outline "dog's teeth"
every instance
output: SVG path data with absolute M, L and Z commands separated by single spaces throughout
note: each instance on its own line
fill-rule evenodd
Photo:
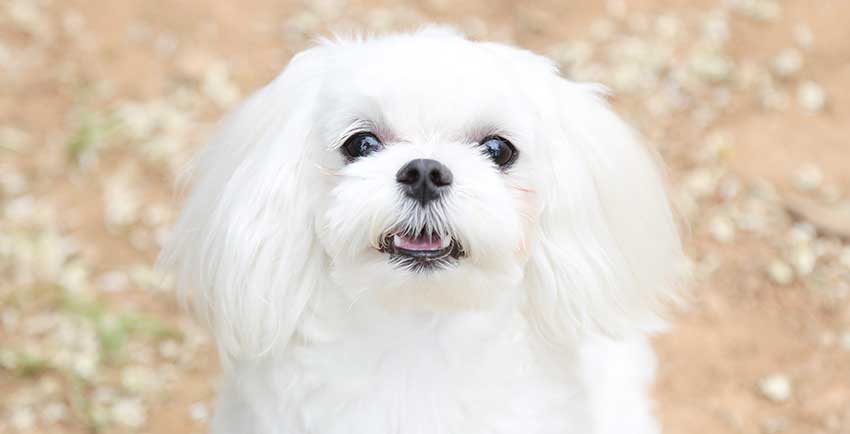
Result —
M 402 244 L 402 240 L 401 237 L 397 234 L 393 236 L 393 245 L 396 247 L 400 246 Z

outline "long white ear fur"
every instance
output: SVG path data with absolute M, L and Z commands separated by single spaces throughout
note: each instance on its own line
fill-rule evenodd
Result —
M 575 84 L 553 75 L 554 114 L 550 122 L 555 125 L 547 134 L 549 140 L 540 159 L 546 188 L 539 192 L 543 208 L 540 215 L 537 242 L 526 270 L 530 320 L 545 340 L 554 343 L 570 342 L 583 332 L 600 332 L 615 336 L 656 329 L 663 323 L 658 316 L 673 301 L 688 275 L 688 262 L 682 251 L 677 227 L 668 200 L 660 166 L 654 155 L 639 142 L 637 134 L 607 106 L 601 86 Z
M 316 195 L 310 193 L 317 182 L 317 171 L 310 154 L 316 147 L 308 146 L 316 93 L 323 61 L 322 46 L 298 54 L 275 80 L 254 94 L 225 119 L 213 139 L 195 161 L 192 174 L 192 190 L 160 259 L 161 266 L 175 271 L 179 294 L 190 301 L 197 316 L 209 326 L 217 340 L 225 362 L 234 358 L 253 358 L 284 346 L 290 339 L 301 314 L 321 280 L 324 256 L 315 237 L 314 218 Z

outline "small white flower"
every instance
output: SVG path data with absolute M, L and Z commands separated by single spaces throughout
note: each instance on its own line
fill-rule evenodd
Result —
M 841 335 L 839 339 L 839 345 L 841 349 L 845 351 L 850 352 L 850 329 L 844 331 Z
M 33 219 L 36 212 L 36 201 L 34 197 L 30 195 L 25 195 L 10 201 L 6 204 L 4 211 L 6 218 L 15 223 L 24 223 Z
M 705 40 L 715 46 L 719 46 L 726 42 L 729 38 L 730 33 L 729 28 L 729 20 L 727 14 L 720 12 L 709 13 L 709 15 L 702 24 L 702 35 Z
M 798 276 L 805 276 L 810 274 L 814 271 L 817 261 L 817 257 L 813 249 L 808 244 L 803 244 L 794 249 L 792 257 L 792 262 Z
M 67 265 L 61 271 L 57 283 L 70 292 L 76 293 L 78 294 L 85 293 L 89 286 L 89 269 L 83 265 L 76 261 Z
M 191 419 L 198 422 L 204 422 L 208 420 L 209 416 L 209 410 L 206 404 L 202 402 L 198 402 L 191 405 L 189 409 L 189 414 Z
M 121 383 L 124 388 L 130 392 L 137 393 L 141 393 L 156 387 L 157 385 L 157 381 L 156 377 L 150 369 L 140 366 L 129 366 L 131 367 L 124 368 L 121 373 Z
M 812 81 L 805 81 L 798 87 L 798 103 L 806 110 L 813 112 L 817 112 L 821 111 L 825 108 L 827 100 L 826 94 L 820 85 Z
M 733 70 L 733 64 L 727 57 L 720 53 L 705 50 L 695 52 L 691 57 L 689 64 L 692 72 L 700 79 L 707 82 L 722 82 L 729 79 Z
M 202 87 L 202 91 L 215 103 L 221 107 L 227 107 L 234 103 L 239 97 L 240 93 L 238 87 L 231 81 L 229 68 L 224 62 L 217 62 L 210 66 L 204 76 Z
M 0 126 L 0 149 L 8 149 L 16 151 L 23 151 L 27 149 L 32 142 L 30 134 L 22 130 L 8 126 Z
M 798 50 L 793 48 L 787 48 L 782 51 L 773 59 L 772 68 L 777 75 L 784 78 L 788 78 L 797 74 L 801 69 L 803 64 L 803 60 L 802 56 Z
M 111 271 L 101 275 L 98 279 L 98 288 L 104 292 L 120 292 L 126 290 L 129 283 L 129 279 L 126 273 L 119 271 Z
M 731 3 L 734 8 L 739 12 L 755 20 L 772 22 L 777 20 L 781 15 L 782 11 L 781 6 L 776 0 L 732 0 Z
M 794 245 L 797 245 L 810 243 L 815 240 L 817 233 L 815 226 L 807 222 L 795 223 L 788 231 L 787 236 L 789 242 Z
M 73 371 L 82 378 L 89 379 L 93 377 L 97 368 L 97 359 L 89 354 L 80 354 L 73 360 Z
M 734 241 L 735 237 L 735 227 L 731 220 L 722 216 L 716 216 L 709 222 L 709 230 L 713 239 L 722 243 L 728 243 Z
M 110 417 L 116 422 L 127 427 L 134 428 L 140 428 L 146 423 L 146 410 L 140 399 L 126 398 L 120 398 L 110 407 Z
M 716 191 L 719 180 L 717 175 L 710 170 L 705 168 L 698 168 L 687 175 L 684 181 L 684 186 L 688 193 L 699 199 L 702 198 L 713 195 Z
M 816 189 L 823 181 L 824 176 L 822 171 L 816 164 L 808 163 L 798 168 L 794 174 L 793 180 L 795 187 L 802 191 L 808 191 Z
M 11 196 L 17 195 L 23 193 L 27 188 L 27 179 L 17 170 L 14 167 L 0 166 L 0 189 L 8 195 Z M 4 145 L 0 142 L 0 149 Z
M 143 216 L 143 222 L 150 227 L 156 227 L 165 224 L 172 218 L 171 209 L 163 204 L 158 203 L 147 206 Z
M 772 281 L 780 285 L 788 285 L 794 280 L 794 273 L 792 268 L 782 260 L 776 259 L 770 263 L 767 270 L 768 274 Z
M 768 399 L 775 402 L 785 402 L 791 398 L 793 391 L 793 386 L 791 380 L 786 375 L 780 374 L 776 374 L 763 378 L 759 383 L 759 391 Z
M 845 246 L 841 251 L 839 255 L 839 261 L 843 266 L 849 270 L 850 270 L 850 246 Z
M 125 167 L 104 182 L 105 192 L 104 202 L 105 206 L 105 220 L 108 226 L 113 227 L 121 227 L 129 225 L 137 221 L 142 204 L 137 189 L 138 184 L 136 169 L 133 167 Z
M 33 428 L 35 424 L 35 416 L 31 407 L 27 406 L 13 409 L 10 419 L 12 427 L 21 432 L 30 432 Z

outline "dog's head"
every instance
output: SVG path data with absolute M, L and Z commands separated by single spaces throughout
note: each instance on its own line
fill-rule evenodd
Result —
M 684 262 L 661 176 L 652 156 L 639 144 L 631 130 L 608 109 L 597 86 L 577 84 L 560 78 L 551 62 L 529 52 L 499 44 L 473 42 L 440 28 L 413 33 L 373 39 L 327 42 L 297 55 L 279 77 L 248 100 L 230 116 L 198 162 L 195 185 L 166 254 L 177 270 L 181 289 L 194 289 L 193 300 L 201 315 L 210 321 L 224 349 L 233 354 L 254 353 L 288 340 L 305 306 L 324 291 L 334 291 L 356 303 L 368 303 L 393 311 L 470 311 L 517 302 L 543 336 L 557 341 L 589 328 L 616 333 L 645 326 L 678 282 Z

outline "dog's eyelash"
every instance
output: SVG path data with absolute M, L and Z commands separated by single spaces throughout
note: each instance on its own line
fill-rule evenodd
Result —
M 502 128 L 492 125 L 485 124 L 485 126 L 468 131 L 465 137 L 467 142 L 478 144 L 483 140 L 489 137 L 497 136 L 505 138 L 513 143 L 517 143 L 517 138 L 510 132 Z
M 344 145 L 346 141 L 358 134 L 365 133 L 370 133 L 375 135 L 380 138 L 374 131 L 375 130 L 371 128 L 367 128 L 357 125 L 349 128 L 338 137 L 329 147 L 330 149 L 335 150 L 340 149 Z

